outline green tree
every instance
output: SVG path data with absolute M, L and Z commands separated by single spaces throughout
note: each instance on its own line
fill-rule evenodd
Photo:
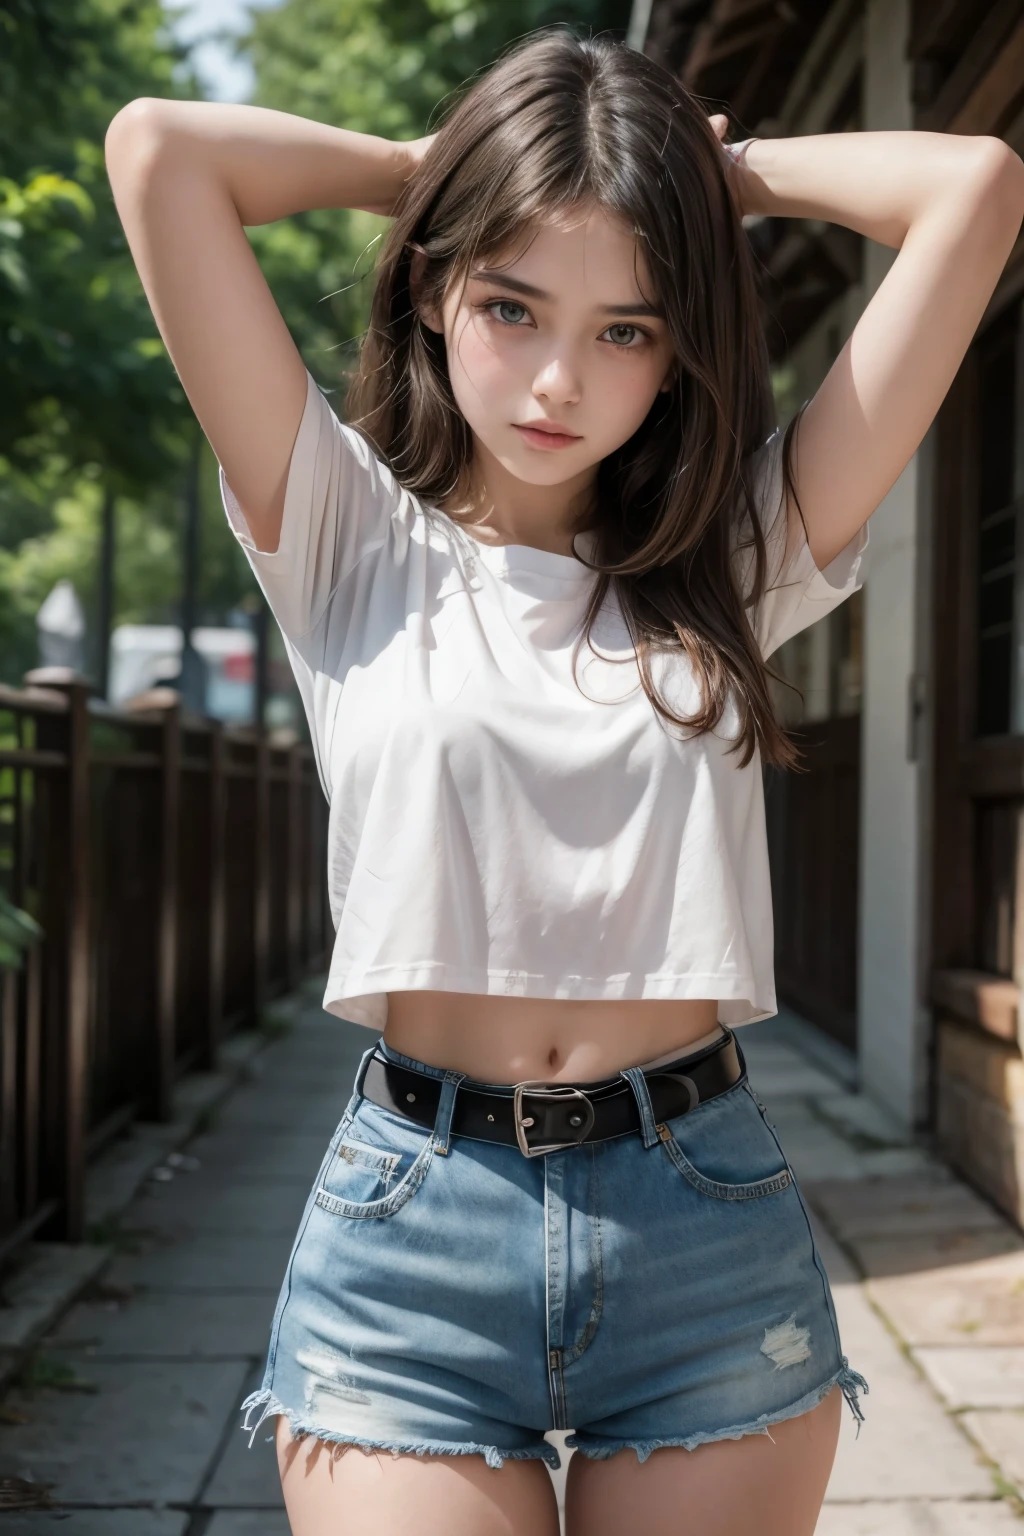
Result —
M 0 278 L 0 454 L 13 467 L 37 471 L 44 461 L 63 463 L 71 470 L 96 462 L 125 489 L 146 489 L 175 466 L 188 409 L 157 334 L 126 246 L 105 174 L 102 145 L 107 123 L 121 105 L 138 94 L 177 94 L 191 87 L 174 79 L 182 60 L 165 35 L 165 17 L 158 0 L 0 0 Z
M 183 477 L 196 424 L 157 331 L 126 244 L 107 181 L 102 148 L 107 124 L 121 106 L 138 95 L 191 95 L 195 88 L 179 49 L 172 45 L 160 0 L 0 0 L 0 677 L 15 682 L 35 659 L 35 611 L 56 579 L 70 577 L 89 611 L 94 605 L 99 548 L 100 509 L 106 492 L 116 494 L 118 519 L 117 615 L 120 620 L 172 618 L 180 586 L 180 519 Z M 228 607 L 252 586 L 250 576 L 220 513 L 213 519 L 203 505 L 210 601 Z

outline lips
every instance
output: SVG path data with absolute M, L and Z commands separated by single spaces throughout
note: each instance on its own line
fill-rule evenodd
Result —
M 555 449 L 568 447 L 581 440 L 581 436 L 570 432 L 559 423 L 544 421 L 524 424 L 514 424 L 521 437 L 531 446 L 543 449 Z

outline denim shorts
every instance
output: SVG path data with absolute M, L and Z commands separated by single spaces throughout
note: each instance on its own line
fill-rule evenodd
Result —
M 544 1432 L 572 1428 L 566 1444 L 599 1459 L 631 1447 L 642 1462 L 657 1448 L 740 1438 L 812 1409 L 838 1384 L 858 1421 L 862 1416 L 856 1393 L 868 1386 L 842 1354 L 831 1293 L 796 1180 L 745 1071 L 733 1088 L 675 1119 L 656 1125 L 642 1071 L 624 1071 L 638 1101 L 642 1130 L 527 1159 L 517 1147 L 451 1136 L 452 1110 L 464 1076 L 406 1058 L 379 1041 L 362 1059 L 353 1094 L 330 1143 L 307 1201 L 276 1308 L 262 1387 L 241 1404 L 251 1439 L 267 1416 L 286 1414 L 293 1434 L 399 1454 L 480 1454 L 495 1468 L 508 1459 L 540 1458 L 557 1468 L 560 1458 Z M 360 1084 L 373 1051 L 443 1082 L 436 1119 L 431 1131 L 361 1096 Z

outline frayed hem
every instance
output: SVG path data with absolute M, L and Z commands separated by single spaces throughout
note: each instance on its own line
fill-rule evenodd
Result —
M 480 1454 L 490 1468 L 500 1469 L 506 1460 L 542 1459 L 552 1470 L 559 1470 L 561 1463 L 557 1449 L 548 1443 L 532 1448 L 509 1450 L 471 1442 L 435 1442 L 411 1443 L 365 1439 L 339 1434 L 319 1427 L 305 1420 L 296 1412 L 288 1408 L 266 1388 L 247 1397 L 239 1407 L 245 1416 L 241 1429 L 250 1434 L 249 1445 L 251 1449 L 258 1430 L 268 1417 L 283 1416 L 287 1419 L 292 1437 L 312 1437 L 333 1446 L 358 1448 L 367 1454 L 385 1451 L 395 1457 L 414 1454 L 420 1457 Z M 249 1425 L 250 1416 L 258 1408 L 263 1409 L 254 1425 Z
M 574 1433 L 565 1440 L 566 1448 L 575 1450 L 589 1459 L 600 1460 L 608 1459 L 623 1450 L 634 1450 L 640 1463 L 645 1462 L 655 1450 L 670 1447 L 692 1450 L 704 1444 L 725 1440 L 737 1440 L 753 1434 L 768 1435 L 771 1426 L 799 1416 L 816 1408 L 838 1384 L 856 1421 L 858 1434 L 865 1417 L 858 1400 L 858 1392 L 868 1393 L 870 1389 L 864 1377 L 849 1367 L 844 1356 L 842 1367 L 825 1383 L 791 1405 L 744 1425 L 735 1426 L 719 1431 L 699 1432 L 686 1437 L 667 1437 L 645 1441 L 633 1440 L 589 1440 Z

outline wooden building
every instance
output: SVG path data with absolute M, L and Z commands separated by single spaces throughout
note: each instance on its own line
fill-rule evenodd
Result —
M 779 693 L 780 706 L 805 749 L 806 775 L 770 775 L 768 805 L 777 915 L 777 972 L 781 999 L 856 1055 L 861 1084 L 908 1125 L 932 1129 L 947 1158 L 1019 1220 L 1024 1220 L 1024 1082 L 1019 1001 L 1024 963 L 1024 241 L 1019 241 L 965 362 L 926 441 L 873 519 L 863 593 L 777 653 L 779 666 L 804 694 Z M 905 128 L 1001 136 L 1024 154 L 1024 0 L 636 0 L 630 40 L 671 68 L 714 109 L 728 109 L 738 137 Z M 845 230 L 811 221 L 762 220 L 749 229 L 764 268 L 769 332 L 783 417 L 814 392 L 891 262 L 893 254 Z

